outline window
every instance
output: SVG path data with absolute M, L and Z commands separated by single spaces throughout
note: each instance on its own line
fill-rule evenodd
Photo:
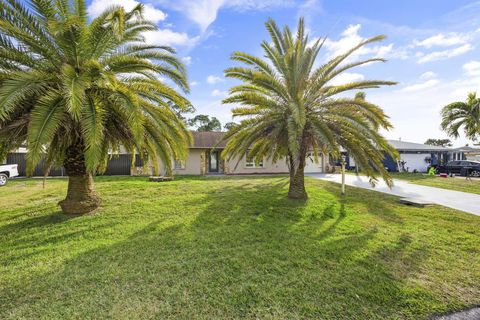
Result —
M 135 157 L 135 167 L 143 167 L 143 164 L 144 166 L 143 160 L 140 155 L 136 154 Z
M 256 163 L 255 164 L 255 160 L 248 152 L 246 155 L 246 160 L 245 167 L 248 168 L 264 168 L 263 159 Z
M 174 169 L 176 170 L 180 170 L 185 169 L 185 161 L 179 160 L 174 160 Z

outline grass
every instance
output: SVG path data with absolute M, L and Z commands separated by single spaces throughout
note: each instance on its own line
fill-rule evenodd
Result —
M 452 178 L 452 177 L 445 178 L 434 176 L 430 176 L 418 173 L 392 173 L 392 176 L 397 179 L 406 180 L 412 183 L 422 185 L 446 189 L 460 191 L 469 193 L 480 194 L 480 179 L 476 178 L 472 178 L 471 180 L 466 180 L 465 177 Z
M 169 183 L 151 183 L 142 178 L 96 178 L 96 187 L 104 201 L 96 216 L 68 217 L 61 214 L 56 204 L 65 194 L 66 180 L 48 179 L 45 191 L 40 180 L 13 181 L 1 190 L 0 215 L 0 319 L 97 319 L 102 318 L 157 319 L 319 319 L 419 319 L 480 304 L 480 218 L 442 207 L 416 208 L 399 205 L 394 197 L 365 190 L 349 188 L 346 198 L 339 197 L 339 185 L 307 178 L 307 186 L 310 197 L 307 203 L 286 200 L 287 178 L 281 177 L 181 178 Z

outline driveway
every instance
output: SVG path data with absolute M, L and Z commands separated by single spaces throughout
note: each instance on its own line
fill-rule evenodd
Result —
M 391 190 L 381 179 L 375 187 L 371 186 L 367 177 L 346 174 L 346 185 L 357 187 L 402 197 L 415 198 L 421 199 L 436 204 L 455 209 L 480 216 L 480 195 L 431 187 L 412 184 L 406 181 L 394 180 L 394 186 Z M 319 179 L 339 183 L 341 183 L 341 174 L 306 174 L 304 175 Z

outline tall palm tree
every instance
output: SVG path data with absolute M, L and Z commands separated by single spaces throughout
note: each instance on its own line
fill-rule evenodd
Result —
M 191 137 L 184 124 L 171 109 L 171 103 L 184 108 L 190 105 L 186 98 L 173 87 L 159 81 L 159 76 L 168 78 L 185 93 L 189 91 L 184 67 L 175 56 L 173 48 L 145 44 L 142 32 L 156 30 L 156 25 L 142 18 L 143 6 L 139 5 L 129 12 L 120 6 L 112 6 L 92 21 L 88 21 L 85 0 L 30 0 L 28 7 L 17 0 L 1 0 L 0 6 L 0 153 L 4 154 L 26 142 L 28 148 L 27 169 L 30 173 L 41 159 L 45 159 L 46 167 L 63 164 L 69 177 L 67 197 L 59 203 L 64 212 L 79 214 L 90 212 L 98 207 L 100 201 L 93 188 L 92 174 L 105 170 L 109 154 L 123 148 L 130 152 L 139 154 L 145 161 L 159 158 L 169 167 L 172 158 L 184 158 Z
M 234 52 L 231 59 L 244 63 L 248 67 L 233 67 L 224 71 L 227 77 L 240 79 L 243 83 L 230 89 L 230 96 L 223 102 L 243 105 L 232 110 L 234 116 L 243 118 L 239 125 L 232 128 L 225 137 L 228 142 L 222 154 L 228 159 L 242 158 L 248 152 L 258 161 L 265 157 L 275 162 L 286 157 L 290 172 L 290 183 L 288 195 L 291 198 L 306 199 L 307 195 L 304 184 L 304 171 L 306 152 L 313 150 L 316 158 L 320 151 L 338 156 L 342 147 L 351 154 L 374 183 L 379 173 L 391 185 L 391 179 L 382 163 L 385 152 L 394 155 L 395 151 L 378 132 L 379 128 L 390 129 L 391 125 L 382 109 L 375 105 L 364 100 L 361 94 L 356 99 L 338 95 L 354 90 L 360 90 L 395 84 L 395 82 L 371 80 L 353 82 L 341 85 L 332 84 L 332 80 L 351 68 L 373 62 L 386 61 L 380 58 L 375 58 L 354 62 L 345 61 L 357 50 L 370 43 L 382 40 L 385 36 L 379 36 L 363 41 L 348 51 L 317 67 L 317 57 L 324 41 L 321 39 L 310 42 L 305 32 L 304 20 L 300 19 L 295 37 L 287 26 L 282 32 L 271 18 L 265 25 L 271 37 L 271 42 L 265 41 L 261 44 L 266 60 L 241 52 Z
M 480 98 L 477 97 L 475 92 L 470 92 L 465 102 L 454 102 L 444 107 L 441 112 L 442 118 L 441 126 L 443 130 L 447 132 L 448 135 L 455 138 L 459 138 L 459 130 L 463 127 L 466 138 L 476 141 L 480 136 Z

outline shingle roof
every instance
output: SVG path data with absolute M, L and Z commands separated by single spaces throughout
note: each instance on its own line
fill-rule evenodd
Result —
M 226 144 L 226 142 L 225 141 L 221 141 L 225 134 L 225 132 L 203 132 L 191 131 L 192 134 L 194 142 L 191 148 L 224 148 Z
M 225 134 L 225 132 L 203 132 L 191 131 L 194 142 L 191 148 L 197 148 L 201 149 L 206 148 L 224 148 L 226 144 L 226 141 L 221 141 Z M 397 140 L 387 140 L 391 145 L 398 150 L 403 151 L 451 151 L 452 149 L 447 148 L 443 147 L 423 144 L 401 141 Z
M 393 146 L 396 149 L 400 151 L 450 151 L 451 149 L 439 146 L 428 145 L 424 144 L 408 142 L 396 140 L 388 140 L 389 144 Z

